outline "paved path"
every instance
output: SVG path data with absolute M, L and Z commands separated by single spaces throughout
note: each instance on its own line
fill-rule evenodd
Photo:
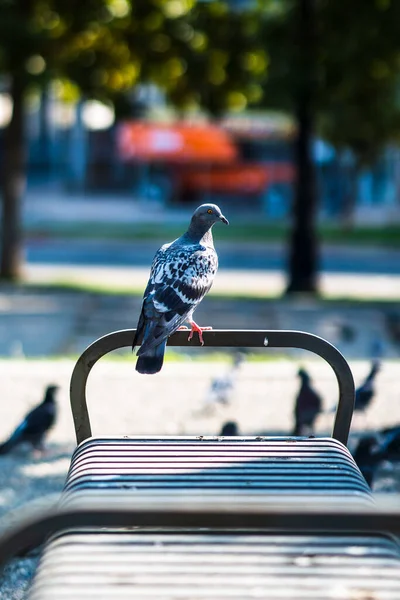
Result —
M 74 264 L 141 267 L 150 265 L 156 251 L 167 240 L 137 241 L 133 242 L 116 240 L 74 239 L 51 239 L 38 238 L 27 240 L 25 246 L 25 260 L 31 265 L 43 263 L 57 265 Z M 384 248 L 358 248 L 343 246 L 324 245 L 321 251 L 321 273 L 369 274 L 390 275 L 400 280 L 400 250 Z M 218 230 L 214 235 L 219 257 L 220 266 L 225 269 L 258 270 L 280 270 L 285 271 L 287 259 L 284 245 L 276 243 L 244 242 L 237 244 L 218 240 Z
M 37 291 L 1 286 L 0 291 L 0 356 L 38 356 L 81 352 L 94 339 L 112 330 L 135 327 L 140 309 L 140 296 L 146 285 L 151 260 L 158 243 L 154 242 L 131 245 L 121 242 L 100 242 L 92 240 L 78 244 L 74 241 L 57 240 L 51 247 L 48 241 L 37 239 L 29 243 L 24 278 L 31 284 L 68 283 L 127 292 L 129 295 Z M 387 356 L 399 356 L 400 319 L 399 310 L 395 305 L 362 303 L 352 307 L 333 303 L 325 304 L 303 299 L 267 302 L 249 301 L 249 295 L 258 298 L 278 298 L 285 288 L 282 245 L 247 244 L 239 249 L 222 242 L 219 250 L 221 267 L 210 295 L 199 308 L 197 315 L 200 322 L 221 328 L 258 328 L 303 329 L 319 334 L 335 343 L 348 357 L 370 357 L 375 341 L 379 340 Z M 321 290 L 329 298 L 379 299 L 397 301 L 400 297 L 400 251 L 336 248 L 327 248 L 325 268 L 321 275 Z M 187 221 L 191 208 L 170 209 L 114 197 L 95 198 L 37 195 L 30 193 L 25 201 L 25 220 L 88 220 L 96 218 L 103 223 L 112 218 L 114 222 L 134 222 L 149 221 L 149 215 L 160 222 Z M 245 302 L 237 303 L 234 297 L 245 297 Z M 357 274 L 350 271 L 356 266 L 363 272 Z M 232 296 L 232 300 L 220 299 L 223 294 Z
M 142 202 L 127 195 L 106 194 L 86 195 L 82 194 L 72 195 L 59 190 L 41 192 L 29 190 L 24 202 L 24 221 L 26 225 L 39 227 L 45 223 L 47 229 L 54 227 L 57 232 L 59 227 L 67 223 L 76 224 L 81 228 L 82 224 L 123 225 L 126 232 L 126 225 L 150 224 L 154 222 L 164 224 L 177 223 L 186 226 L 193 210 L 190 206 L 168 206 L 148 201 Z M 160 244 L 168 240 L 164 239 L 148 242 L 131 242 L 115 240 L 73 240 L 32 238 L 27 240 L 26 257 L 29 264 L 76 264 L 122 266 L 148 266 Z M 341 246 L 324 244 L 321 257 L 321 272 L 326 273 L 370 273 L 400 276 L 400 249 Z M 240 247 L 219 241 L 218 248 L 221 266 L 228 268 L 262 270 L 285 270 L 286 253 L 284 244 L 246 243 L 241 242 Z M 240 227 L 243 222 L 264 222 L 270 226 L 271 222 L 263 213 L 226 206 L 231 222 L 230 228 L 237 230 L 237 239 L 240 240 Z
M 136 327 L 141 304 L 141 295 L 125 294 L 108 294 L 39 288 L 1 287 L 0 292 L 0 356 L 38 356 L 80 354 L 86 346 L 99 337 L 114 330 Z M 379 343 L 379 351 L 388 357 L 394 358 L 400 356 L 400 310 L 397 304 L 324 302 L 307 299 L 262 301 L 255 299 L 220 298 L 214 293 L 205 298 L 196 311 L 198 323 L 222 329 L 294 329 L 310 331 L 331 341 L 349 358 L 372 358 Z M 116 279 L 111 282 L 111 277 L 118 277 L 114 269 L 109 273 L 101 269 L 99 274 L 108 285 L 119 283 Z M 142 291 L 148 273 L 142 273 L 143 280 L 136 282 Z M 243 279 L 242 284 L 246 293 L 252 282 Z M 83 271 L 79 276 L 90 282 L 90 273 Z M 227 276 L 225 291 L 232 281 Z
M 144 290 L 148 279 L 149 271 L 149 266 L 141 267 L 74 264 L 56 264 L 43 263 L 33 264 L 27 263 L 24 270 L 24 277 L 26 281 L 33 284 L 38 283 L 68 283 L 82 285 L 91 285 L 98 288 L 131 291 Z M 358 300 L 387 300 L 396 301 L 400 300 L 400 275 L 345 273 L 334 272 L 332 273 L 322 273 L 320 277 L 320 289 L 322 294 L 329 298 L 346 298 Z M 269 270 L 228 268 L 222 266 L 219 270 L 212 289 L 210 293 L 218 295 L 225 294 L 240 296 L 244 295 L 265 298 L 281 296 L 285 289 L 286 283 L 286 277 L 283 271 L 274 269 Z

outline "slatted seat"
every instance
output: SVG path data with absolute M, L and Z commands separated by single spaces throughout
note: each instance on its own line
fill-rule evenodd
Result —
M 327 535 L 275 535 L 180 533 L 86 533 L 68 533 L 54 539 L 47 545 L 30 595 L 30 600 L 83 600 L 89 598 L 103 600 L 136 598 L 156 600 L 238 598 L 242 600 L 257 598 L 303 600 L 307 599 L 330 600 L 334 598 L 354 600 L 398 600 L 400 596 L 400 560 L 399 549 L 395 541 L 385 536 Z
M 90 439 L 82 443 L 73 454 L 64 493 L 93 489 L 100 490 L 131 489 L 138 490 L 185 490 L 193 493 L 218 490 L 230 492 L 250 489 L 255 492 L 267 494 L 310 494 L 358 495 L 370 499 L 370 490 L 347 448 L 336 440 L 329 438 L 298 438 L 242 437 L 220 438 L 211 437 L 151 438 L 130 437 L 122 439 Z

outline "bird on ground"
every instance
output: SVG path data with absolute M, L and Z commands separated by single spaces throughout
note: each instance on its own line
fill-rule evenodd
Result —
M 378 436 L 374 434 L 368 434 L 361 437 L 353 453 L 353 457 L 357 465 L 369 486 L 372 487 L 376 469 L 381 461 L 379 454 Z
M 361 386 L 358 387 L 355 392 L 355 401 L 354 410 L 357 411 L 362 412 L 366 410 L 370 404 L 374 396 L 375 391 L 374 386 L 374 382 L 376 375 L 380 369 L 380 365 L 379 361 L 372 361 L 371 369 L 367 377 Z
M 361 436 L 353 454 L 354 459 L 368 484 L 372 487 L 377 469 L 383 462 L 396 463 L 400 462 L 400 426 L 387 428 L 376 433 L 368 434 Z
M 233 421 L 227 421 L 222 427 L 219 435 L 222 436 L 235 436 L 239 435 L 239 432 L 237 423 Z
M 299 369 L 298 374 L 301 381 L 301 385 L 295 401 L 295 410 L 294 408 L 295 425 L 293 431 L 293 435 L 303 435 L 312 431 L 314 426 L 315 421 L 322 409 L 322 401 L 320 395 L 312 388 L 310 375 L 303 369 Z
M 51 427 L 54 425 L 56 417 L 56 409 L 55 394 L 58 388 L 56 385 L 49 385 L 46 389 L 43 401 L 28 413 L 9 438 L 4 443 L 0 445 L 0 454 L 6 454 L 19 445 L 26 442 L 30 443 L 35 450 L 43 450 L 43 443 L 45 436 Z
M 188 230 L 180 237 L 171 243 L 164 244 L 157 252 L 153 260 L 149 280 L 144 294 L 141 312 L 133 342 L 132 349 L 141 344 L 137 354 L 136 371 L 145 374 L 154 374 L 160 371 L 162 367 L 167 339 L 186 322 L 190 323 L 191 329 L 188 340 L 192 339 L 194 332 L 198 333 L 200 342 L 203 346 L 203 331 L 211 328 L 198 326 L 193 320 L 193 312 L 210 289 L 218 267 L 218 258 L 213 244 L 212 227 L 217 222 L 230 224 L 216 204 L 203 204 L 196 209 L 191 219 Z
M 210 408 L 218 404 L 229 404 L 229 401 L 231 393 L 234 388 L 236 376 L 240 367 L 244 360 L 243 352 L 238 352 L 234 354 L 232 364 L 230 368 L 227 372 L 212 379 L 204 403 L 204 408 Z
M 370 344 L 370 358 L 376 361 L 380 359 L 385 356 L 386 350 L 386 345 L 384 339 L 379 335 L 375 335 Z
M 400 462 L 400 425 L 398 425 L 393 427 L 387 428 L 381 431 L 379 435 L 379 448 L 384 460 L 396 462 Z

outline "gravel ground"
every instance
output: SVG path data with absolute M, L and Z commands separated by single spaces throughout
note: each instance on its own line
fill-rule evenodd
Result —
M 191 361 L 166 363 L 161 374 L 156 377 L 142 377 L 135 372 L 130 361 L 103 360 L 94 369 L 89 379 L 87 395 L 94 435 L 122 435 L 163 434 L 168 435 L 217 434 L 225 421 L 233 419 L 239 423 L 241 433 L 248 434 L 262 433 L 285 434 L 291 430 L 293 402 L 298 386 L 296 374 L 300 363 L 295 360 L 276 360 L 261 362 L 246 362 L 241 366 L 229 405 L 207 408 L 208 391 L 211 379 L 229 369 L 229 363 Z M 0 364 L 0 395 L 3 400 L 0 406 L 0 439 L 7 436 L 23 415 L 40 400 L 44 387 L 52 381 L 60 386 L 58 401 L 59 415 L 56 425 L 49 436 L 45 456 L 36 458 L 23 448 L 11 455 L 0 458 L 0 527 L 10 527 L 17 521 L 19 508 L 26 507 L 30 512 L 33 506 L 54 503 L 62 488 L 74 446 L 74 432 L 68 397 L 69 381 L 74 363 L 69 360 L 2 360 Z M 385 362 L 377 380 L 377 394 L 366 414 L 355 416 L 353 423 L 353 441 L 360 431 L 400 423 L 399 361 Z M 37 556 L 17 559 L 7 567 L 0 583 L 0 600 L 23 600 L 37 561 Z M 301 362 L 306 366 L 313 378 L 315 386 L 323 396 L 326 411 L 335 404 L 337 393 L 335 378 L 330 368 L 320 360 Z M 400 491 L 400 470 L 386 467 L 381 472 L 375 488 L 379 491 Z M 334 415 L 327 413 L 321 415 L 317 423 L 317 433 L 329 435 Z M 369 368 L 367 361 L 355 361 L 350 364 L 357 384 L 363 379 Z

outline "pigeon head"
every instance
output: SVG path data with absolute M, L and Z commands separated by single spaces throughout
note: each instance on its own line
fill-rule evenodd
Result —
M 372 487 L 376 471 L 382 459 L 381 453 L 379 451 L 379 447 L 378 440 L 376 435 L 366 435 L 361 438 L 353 454 L 354 459 L 363 475 L 368 485 Z
M 196 235 L 204 235 L 217 222 L 221 222 L 227 225 L 229 224 L 228 220 L 225 217 L 218 206 L 214 204 L 203 204 L 196 209 L 190 222 L 189 233 Z
M 240 352 L 239 352 L 235 354 L 233 358 L 233 364 L 235 367 L 239 367 L 244 361 L 244 355 Z
M 379 448 L 378 444 L 378 440 L 377 435 L 371 434 L 369 435 L 365 435 L 361 437 L 357 446 L 354 452 L 354 457 L 357 463 L 360 462 L 370 460 L 373 456 L 377 454 Z
M 220 434 L 222 436 L 235 436 L 239 435 L 237 423 L 233 421 L 227 421 L 222 427 Z
M 308 382 L 310 381 L 310 377 L 308 373 L 302 368 L 298 370 L 298 375 L 303 382 Z
M 59 388 L 59 386 L 52 384 L 46 387 L 45 397 L 44 401 L 47 402 L 53 402 L 55 399 L 55 394 L 56 392 Z
M 374 360 L 372 364 L 371 370 L 371 374 L 374 376 L 375 374 L 379 372 L 381 366 L 379 361 L 378 360 Z

